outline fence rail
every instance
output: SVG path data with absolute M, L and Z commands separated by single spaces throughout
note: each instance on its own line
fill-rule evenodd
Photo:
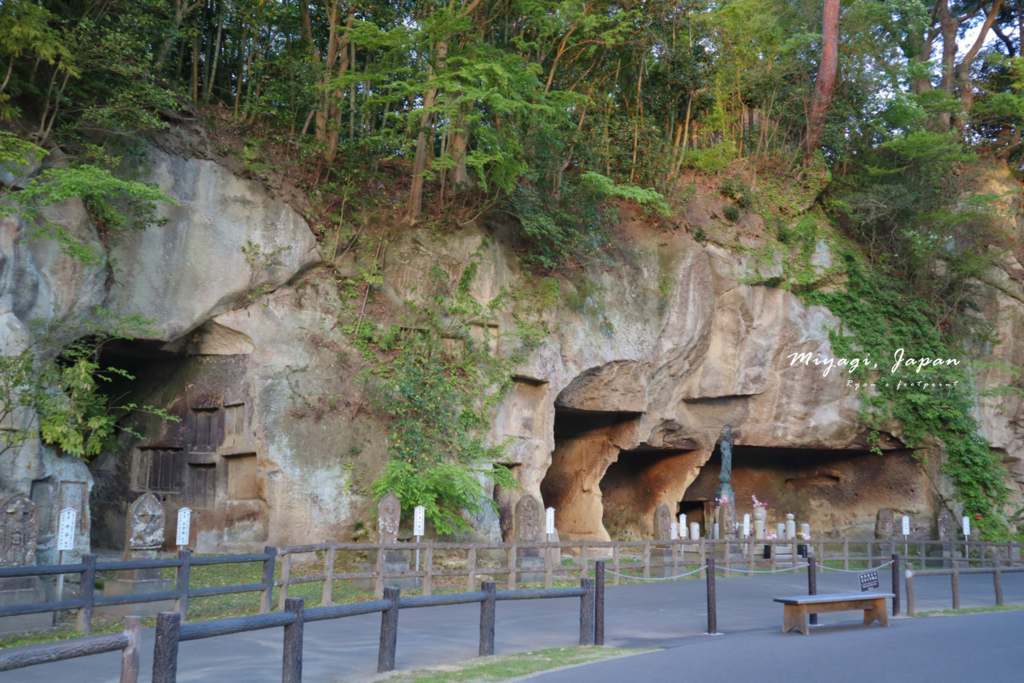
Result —
M 914 570 L 909 566 L 905 573 L 908 615 L 915 615 L 914 581 L 916 577 L 943 576 L 951 576 L 952 609 L 960 609 L 960 599 L 959 576 L 964 575 L 992 574 L 993 578 L 993 586 L 996 606 L 1004 606 L 1001 574 L 1010 573 L 1024 573 L 1024 566 L 996 566 L 960 569 L 958 561 L 953 561 L 951 569 L 921 570 Z
M 136 683 L 139 669 L 139 648 L 141 628 L 141 616 L 129 616 L 125 618 L 124 631 L 119 634 L 87 637 L 40 646 L 31 646 L 0 652 L 0 671 L 8 671 L 35 665 L 121 650 L 122 656 L 120 683 Z
M 494 655 L 495 603 L 506 600 L 580 598 L 580 645 L 603 645 L 604 631 L 604 563 L 598 563 L 597 579 L 582 578 L 580 588 L 570 588 L 497 591 L 495 581 L 483 581 L 481 591 L 449 595 L 402 597 L 400 589 L 390 587 L 384 588 L 384 599 L 365 603 L 305 609 L 303 598 L 287 598 L 284 611 L 280 612 L 182 625 L 180 612 L 162 612 L 158 615 L 153 664 L 153 683 L 177 683 L 177 655 L 180 642 L 236 633 L 283 627 L 282 682 L 287 683 L 301 683 L 304 623 L 349 617 L 362 614 L 381 613 L 381 622 L 378 655 L 378 674 L 394 670 L 397 646 L 398 617 L 401 610 L 459 604 L 480 603 L 480 625 L 479 656 Z

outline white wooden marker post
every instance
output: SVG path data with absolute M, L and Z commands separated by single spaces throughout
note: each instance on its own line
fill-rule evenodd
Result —
M 178 510 L 176 540 L 176 544 L 180 550 L 189 545 L 191 510 L 187 507 L 183 507 Z
M 77 511 L 70 507 L 62 510 L 59 517 L 58 539 L 57 548 L 59 552 L 59 564 L 64 564 L 64 552 L 74 548 L 75 530 L 77 519 Z M 62 600 L 62 596 L 64 579 L 64 574 L 58 575 L 57 598 L 58 603 Z
M 546 533 L 548 542 L 551 542 L 551 537 L 555 532 L 555 508 L 549 506 L 546 510 Z
M 678 524 L 680 539 L 687 540 L 687 533 L 686 514 L 679 514 L 678 519 L 679 519 Z
M 904 536 L 905 541 L 904 556 L 905 558 L 908 554 L 908 545 L 907 540 L 910 533 L 910 520 L 908 516 L 904 515 L 902 518 L 902 533 Z
M 743 520 L 743 533 L 745 538 L 749 538 L 750 534 L 751 517 L 749 513 L 745 513 Z
M 971 533 L 971 527 L 970 518 L 967 516 L 963 516 L 962 520 L 963 532 L 965 540 L 969 540 Z
M 416 506 L 414 509 L 414 527 L 413 532 L 416 539 L 416 543 L 419 544 L 422 536 L 425 535 L 425 510 L 424 506 Z M 420 551 L 418 547 L 416 550 L 416 571 L 419 572 L 420 555 Z
M 671 540 L 677 540 L 679 537 L 679 527 L 677 522 L 673 521 L 670 525 L 670 536 Z

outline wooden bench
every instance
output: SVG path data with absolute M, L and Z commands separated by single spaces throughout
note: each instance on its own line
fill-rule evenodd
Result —
M 868 625 L 877 620 L 882 626 L 889 627 L 886 605 L 886 599 L 895 597 L 892 593 L 872 593 L 858 593 L 811 595 L 777 598 L 773 600 L 784 604 L 784 615 L 783 632 L 787 633 L 795 628 L 805 635 L 809 634 L 807 615 L 831 612 L 863 610 L 863 624 Z

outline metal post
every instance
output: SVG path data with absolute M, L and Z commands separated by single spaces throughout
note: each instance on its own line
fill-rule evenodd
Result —
M 959 574 L 958 561 L 952 561 L 953 572 L 951 579 L 953 609 L 960 609 Z
M 303 616 L 304 600 L 300 598 L 289 598 L 285 601 L 284 610 L 295 615 L 295 620 L 284 627 L 284 634 L 282 668 L 282 683 L 301 683 L 302 670 L 303 634 L 304 629 Z
M 595 629 L 594 644 L 600 646 L 604 646 L 605 634 L 604 612 L 605 608 L 605 561 L 597 561 L 595 564 Z
M 176 674 L 179 636 L 181 616 L 178 612 L 160 612 L 157 617 L 155 638 L 152 683 L 176 683 Z
M 268 557 L 263 564 L 263 582 L 264 588 L 261 594 L 259 612 L 264 613 L 270 612 L 272 608 L 272 599 L 274 579 L 274 571 L 277 552 L 277 548 L 272 546 L 266 546 L 264 552 Z
M 892 592 L 894 596 L 892 603 L 892 616 L 898 616 L 900 611 L 900 555 L 897 553 L 892 553 L 892 560 L 891 572 Z
M 175 600 L 175 611 L 181 614 L 181 621 L 186 623 L 187 619 L 188 606 L 189 598 L 188 594 L 190 581 L 190 569 L 191 551 L 187 550 L 179 550 L 178 557 L 182 564 L 176 569 L 175 582 L 175 589 L 180 596 Z
M 400 589 L 393 587 L 384 587 L 383 592 L 383 599 L 391 602 L 391 607 L 382 612 L 378 660 L 378 673 L 383 673 L 394 670 L 395 666 L 399 609 Z M 383 549 L 377 552 L 382 553 Z
M 333 580 L 335 553 L 335 545 L 336 541 L 333 539 L 326 540 L 325 561 L 325 577 L 322 588 L 321 606 L 329 606 L 333 605 L 333 601 L 332 597 L 333 591 Z
M 594 644 L 595 624 L 594 620 L 595 608 L 595 584 L 594 579 L 587 577 L 581 579 L 581 586 L 585 592 L 580 601 L 580 637 L 579 642 L 580 646 L 588 646 Z
M 82 562 L 85 567 L 80 576 L 79 596 L 84 605 L 77 610 L 77 629 L 84 635 L 89 635 L 91 627 L 91 621 L 93 609 L 95 578 L 95 564 L 96 558 L 95 554 L 83 555 Z
M 914 574 L 913 567 L 908 566 L 905 572 L 907 601 L 907 610 L 908 616 L 915 616 L 914 586 L 913 582 Z
M 1004 605 L 1000 566 L 997 564 L 994 569 L 993 578 L 995 594 L 995 602 L 996 606 L 1000 606 Z
M 717 634 L 716 594 L 715 589 L 715 558 L 706 558 L 706 573 L 708 620 L 708 634 L 713 635 Z
M 481 602 L 480 615 L 480 626 L 479 657 L 490 656 L 494 654 L 496 590 L 496 581 L 482 581 L 481 588 L 488 596 Z
M 816 576 L 816 558 L 812 556 L 808 558 L 808 595 L 817 595 Z M 809 617 L 809 623 L 812 625 L 818 625 L 818 614 L 811 614 Z
M 126 616 L 124 622 L 124 634 L 128 639 L 128 645 L 122 652 L 122 663 L 120 679 L 119 683 L 137 683 L 139 668 L 139 646 L 141 634 L 141 616 Z

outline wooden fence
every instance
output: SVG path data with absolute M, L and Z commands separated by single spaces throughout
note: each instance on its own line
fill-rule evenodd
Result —
M 1009 573 L 1024 573 L 1024 566 L 1004 566 L 997 563 L 987 567 L 968 568 L 960 569 L 958 561 L 952 560 L 950 569 L 916 570 L 908 567 L 905 575 L 907 599 L 907 611 L 912 617 L 915 613 L 914 582 L 916 577 L 943 576 L 951 576 L 952 609 L 960 609 L 960 595 L 959 576 L 967 574 L 991 574 L 993 578 L 994 604 L 1000 606 L 1004 605 L 1002 583 L 1002 574 Z
M 701 567 L 700 577 L 704 579 L 706 559 L 715 559 L 718 567 L 728 570 L 734 568 L 776 570 L 790 566 L 799 571 L 795 557 L 815 556 L 822 570 L 840 562 L 844 571 L 852 567 L 870 569 L 886 563 L 896 551 L 912 563 L 944 567 L 954 559 L 983 566 L 1021 564 L 1021 544 L 972 541 L 910 541 L 838 538 L 798 540 L 711 539 L 659 541 L 585 541 L 486 543 L 456 543 L 414 542 L 390 544 L 338 543 L 331 540 L 321 544 L 281 547 L 278 552 L 282 560 L 281 577 L 273 584 L 279 588 L 279 609 L 283 609 L 291 585 L 322 582 L 322 604 L 330 606 L 334 581 L 372 580 L 376 598 L 381 596 L 387 580 L 420 579 L 423 595 L 431 595 L 437 578 L 465 578 L 464 590 L 474 591 L 479 580 L 504 578 L 510 591 L 522 582 L 522 575 L 543 573 L 545 588 L 552 588 L 555 578 L 585 577 L 592 568 L 592 560 L 608 559 L 613 583 L 618 585 L 626 572 L 634 572 L 637 579 L 674 576 L 687 569 Z M 293 576 L 293 558 L 299 554 L 321 553 L 325 571 Z M 366 571 L 335 572 L 338 552 L 356 553 L 376 560 L 367 564 Z M 411 566 L 414 552 L 420 551 L 421 569 L 391 571 L 385 559 L 387 551 L 406 551 Z M 521 564 L 523 550 L 538 550 L 543 564 Z M 455 569 L 442 569 L 435 564 L 441 554 L 463 566 Z M 484 554 L 504 556 L 497 566 L 478 561 Z M 560 554 L 568 554 L 572 560 L 569 564 L 554 561 Z
M 114 651 L 122 650 L 122 659 L 120 683 L 136 683 L 139 669 L 139 647 L 141 628 L 141 616 L 126 616 L 123 633 L 117 634 L 87 637 L 28 648 L 18 648 L 6 651 L 0 651 L 0 671 L 7 671 L 30 666 Z

